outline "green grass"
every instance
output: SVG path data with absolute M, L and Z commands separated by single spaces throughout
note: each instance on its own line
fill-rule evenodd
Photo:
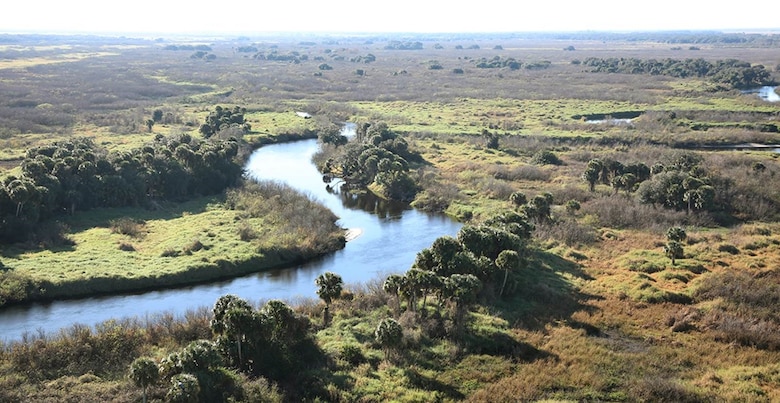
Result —
M 224 209 L 220 197 L 205 197 L 181 204 L 170 204 L 153 211 L 138 208 L 102 209 L 80 213 L 63 221 L 72 228 L 65 234 L 73 243 L 46 249 L 24 249 L 17 247 L 5 247 L 2 251 L 3 263 L 15 275 L 43 284 L 43 298 L 73 297 L 110 292 L 165 287 L 229 277 L 270 268 L 311 257 L 316 253 L 317 248 L 304 249 L 294 245 L 302 239 L 284 230 L 284 222 L 275 216 L 245 217 L 241 211 Z M 138 234 L 134 236 L 113 232 L 110 225 L 113 221 L 129 217 L 140 222 Z M 241 240 L 241 229 L 247 226 L 254 231 L 253 239 Z M 305 245 L 312 246 L 317 241 L 309 240 Z

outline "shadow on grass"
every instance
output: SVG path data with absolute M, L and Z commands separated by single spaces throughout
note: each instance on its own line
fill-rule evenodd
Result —
M 79 213 L 73 216 L 64 217 L 61 221 L 75 233 L 96 227 L 109 227 L 113 221 L 123 218 L 131 218 L 138 221 L 161 220 L 175 219 L 187 214 L 197 214 L 207 211 L 209 206 L 224 201 L 223 196 L 207 196 L 180 203 L 167 202 L 159 203 L 154 203 L 144 207 L 101 208 Z
M 453 386 L 442 382 L 433 378 L 420 373 L 420 372 L 413 368 L 404 369 L 404 373 L 409 382 L 412 387 L 430 391 L 440 392 L 450 399 L 461 400 L 465 398 L 465 395 L 459 391 Z
M 106 228 L 110 227 L 112 222 L 124 218 L 130 218 L 135 221 L 140 222 L 155 220 L 168 220 L 181 217 L 186 214 L 197 214 L 207 211 L 209 206 L 224 201 L 222 196 L 208 196 L 181 203 L 168 202 L 164 203 L 156 203 L 147 207 L 102 208 L 79 212 L 71 216 L 64 216 L 43 222 L 37 225 L 34 238 L 38 241 L 17 244 L 0 248 L 0 256 L 10 258 L 18 258 L 21 254 L 46 250 L 56 253 L 74 251 L 76 246 L 68 235 L 99 227 Z
M 549 323 L 562 320 L 571 322 L 571 315 L 578 311 L 595 309 L 586 302 L 602 297 L 581 292 L 576 282 L 589 281 L 593 279 L 581 270 L 579 264 L 555 254 L 544 251 L 534 251 L 529 258 L 527 267 L 523 269 L 512 286 L 512 297 L 499 301 L 494 304 L 495 313 L 505 319 L 514 326 L 519 326 L 531 330 L 541 330 Z M 599 334 L 598 329 L 584 329 L 590 334 Z
M 462 347 L 470 354 L 476 354 L 498 356 L 518 361 L 527 362 L 531 362 L 539 359 L 552 358 L 556 358 L 553 354 L 539 349 L 529 344 L 517 340 L 507 333 L 499 331 L 493 332 L 488 332 L 471 330 L 465 334 L 462 343 Z

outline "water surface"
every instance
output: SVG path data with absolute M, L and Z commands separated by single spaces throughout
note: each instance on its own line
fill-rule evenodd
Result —
M 291 268 L 268 271 L 219 282 L 174 289 L 18 306 L 0 310 L 0 340 L 7 341 L 17 340 L 25 333 L 43 332 L 49 334 L 76 323 L 91 326 L 112 318 L 137 317 L 151 317 L 166 312 L 181 315 L 192 309 L 211 306 L 222 295 L 230 293 L 249 300 L 281 299 L 291 301 L 301 297 L 316 298 L 315 278 L 326 270 L 340 274 L 347 284 L 363 283 L 375 280 L 390 273 L 406 271 L 411 265 L 417 253 L 442 235 L 456 235 L 461 225 L 445 216 L 429 214 L 412 209 L 407 204 L 391 203 L 370 196 L 360 197 L 327 189 L 320 174 L 311 162 L 311 157 L 318 147 L 315 139 L 265 146 L 255 151 L 246 164 L 247 175 L 260 179 L 283 181 L 307 193 L 324 204 L 340 218 L 338 224 L 345 228 L 356 229 L 361 235 L 347 243 L 345 248 L 314 261 Z

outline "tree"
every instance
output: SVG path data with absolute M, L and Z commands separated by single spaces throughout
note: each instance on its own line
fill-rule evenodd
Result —
M 213 333 L 218 336 L 218 341 L 224 347 L 228 343 L 228 351 L 233 350 L 229 347 L 229 343 L 235 343 L 236 349 L 236 356 L 233 357 L 229 351 L 228 355 L 235 359 L 238 367 L 242 369 L 243 363 L 243 346 L 247 340 L 248 335 L 259 332 L 259 318 L 248 302 L 233 295 L 228 294 L 220 297 L 212 310 L 213 318 L 210 324 Z
M 510 202 L 512 202 L 516 208 L 518 208 L 523 205 L 527 203 L 527 198 L 525 194 L 521 192 L 517 191 L 513 192 L 510 196 Z
M 664 251 L 666 256 L 671 259 L 671 264 L 675 266 L 675 259 L 684 257 L 684 251 L 683 247 L 681 243 L 677 241 L 669 240 L 664 247 Z
M 163 111 L 160 109 L 156 109 L 153 111 L 152 118 L 153 122 L 158 123 L 162 121 L 163 117 Z
M 499 136 L 495 133 L 490 132 L 483 128 L 482 135 L 485 141 L 486 148 L 491 149 L 499 149 Z
M 680 242 L 684 241 L 687 237 L 687 233 L 683 228 L 679 227 L 672 227 L 667 230 L 666 234 L 667 240 L 672 241 Z
M 383 284 L 383 290 L 392 296 L 391 300 L 393 304 L 391 308 L 393 310 L 394 316 L 398 316 L 400 313 L 400 304 L 399 295 L 403 282 L 403 276 L 398 274 L 390 274 L 386 279 Z
M 257 315 L 252 309 L 242 309 L 237 307 L 233 307 L 226 312 L 224 316 L 225 328 L 224 336 L 235 341 L 237 348 L 238 367 L 242 369 L 243 363 L 242 345 L 246 341 L 248 334 L 257 328 Z
M 504 270 L 504 276 L 501 287 L 500 286 L 499 297 L 502 296 L 507 282 L 508 276 L 510 272 L 518 269 L 520 265 L 521 261 L 521 257 L 516 251 L 510 250 L 503 250 L 498 256 L 495 262 L 497 267 L 502 270 Z
M 129 376 L 135 385 L 143 389 L 143 402 L 146 403 L 147 399 L 147 388 L 152 385 L 153 385 L 158 381 L 160 374 L 158 365 L 152 358 L 146 357 L 140 357 L 131 362 Z
M 375 339 L 385 352 L 386 359 L 390 360 L 394 352 L 398 351 L 403 341 L 403 328 L 395 319 L 389 318 L 381 320 L 374 332 Z
M 549 221 L 551 219 L 552 203 L 552 196 L 549 192 L 544 194 L 535 196 L 527 205 L 525 205 L 523 210 L 527 217 L 536 221 L 537 223 Z
M 325 272 L 316 278 L 315 283 L 318 287 L 317 294 L 326 304 L 323 314 L 323 321 L 326 326 L 329 324 L 330 320 L 329 308 L 332 301 L 340 296 L 343 288 L 343 281 L 340 275 L 330 272 Z
M 174 403 L 195 403 L 199 401 L 200 387 L 199 381 L 194 375 L 186 373 L 178 374 L 171 378 L 171 385 L 166 395 L 167 401 Z
M 463 333 L 465 314 L 469 306 L 475 302 L 477 294 L 482 285 L 480 281 L 476 276 L 469 274 L 455 274 L 446 278 L 444 284 L 446 295 L 455 304 L 455 311 L 454 320 L 456 332 L 459 336 Z

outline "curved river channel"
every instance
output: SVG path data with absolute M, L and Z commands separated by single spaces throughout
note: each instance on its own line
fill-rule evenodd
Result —
M 295 298 L 306 297 L 316 298 L 315 278 L 326 270 L 340 274 L 347 284 L 365 283 L 394 272 L 402 272 L 409 268 L 420 250 L 429 246 L 437 238 L 444 235 L 456 235 L 462 224 L 442 215 L 426 214 L 402 204 L 389 203 L 372 197 L 336 193 L 327 190 L 321 176 L 311 161 L 311 157 L 317 150 L 317 140 L 305 140 L 296 142 L 264 146 L 253 153 L 245 166 L 247 175 L 258 179 L 282 181 L 308 194 L 325 205 L 340 218 L 338 224 L 342 227 L 356 230 L 360 235 L 346 244 L 345 248 L 329 255 L 296 267 L 263 272 L 230 280 L 188 287 L 124 295 L 109 296 L 18 306 L 0 310 L 0 341 L 8 342 L 20 339 L 26 333 L 36 336 L 40 331 L 52 336 L 60 329 L 76 323 L 92 326 L 105 320 L 130 317 L 151 318 L 163 312 L 181 316 L 189 310 L 212 306 L 220 295 L 233 294 L 250 301 L 280 299 L 294 302 Z M 347 124 L 345 131 L 354 130 L 354 125 Z

